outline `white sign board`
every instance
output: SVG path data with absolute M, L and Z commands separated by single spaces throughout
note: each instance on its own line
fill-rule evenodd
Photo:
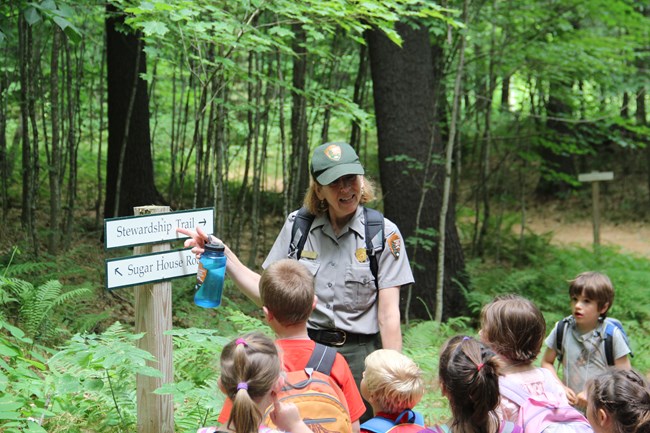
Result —
M 106 259 L 106 288 L 111 290 L 123 287 L 146 284 L 154 282 L 173 279 L 196 274 L 198 266 L 198 260 L 190 249 L 181 249 L 123 258 L 111 259 Z
M 165 242 L 167 241 L 187 238 L 188 237 L 176 232 L 176 228 L 184 228 L 194 230 L 197 226 L 202 228 L 208 234 L 213 233 L 214 208 L 205 208 L 183 211 L 107 219 L 104 222 L 105 244 L 106 249 L 130 246 Z
M 594 172 L 589 173 L 579 174 L 578 179 L 581 182 L 610 181 L 614 179 L 614 172 Z

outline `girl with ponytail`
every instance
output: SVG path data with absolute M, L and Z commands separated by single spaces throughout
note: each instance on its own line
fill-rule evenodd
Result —
M 448 426 L 442 426 L 441 430 L 453 433 L 496 433 L 501 432 L 522 433 L 521 428 L 513 423 L 499 420 L 496 411 L 500 401 L 498 366 L 494 353 L 478 341 L 470 337 L 464 336 L 456 336 L 447 341 L 442 347 L 439 363 L 439 381 L 443 395 L 449 400 L 452 415 L 452 419 Z
M 312 433 L 302 420 L 296 405 L 279 402 L 276 394 L 282 387 L 284 383 L 281 364 L 277 349 L 272 339 L 259 332 L 251 332 L 230 342 L 223 348 L 220 361 L 221 373 L 219 384 L 221 391 L 231 399 L 233 405 L 227 428 L 233 433 L 278 433 L 278 431 L 270 429 L 262 425 L 263 413 L 271 405 L 275 406 L 271 415 L 271 419 L 283 431 L 294 433 Z M 219 431 L 213 427 L 199 429 L 197 433 L 212 433 Z

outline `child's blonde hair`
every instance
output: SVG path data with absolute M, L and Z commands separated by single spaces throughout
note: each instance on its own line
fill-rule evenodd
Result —
M 274 316 L 279 323 L 286 326 L 305 323 L 311 314 L 315 295 L 314 282 L 314 277 L 304 264 L 292 259 L 283 259 L 273 263 L 265 269 L 261 276 L 259 284 L 260 296 L 262 303 Z
M 493 351 L 509 360 L 525 364 L 529 364 L 533 362 L 540 352 L 546 333 L 546 325 L 543 315 L 537 306 L 532 301 L 517 295 L 512 294 L 498 296 L 491 302 L 485 305 L 481 312 L 481 339 L 491 347 Z
M 273 388 L 280 376 L 282 370 L 279 355 L 273 340 L 260 332 L 253 332 L 244 335 L 225 345 L 222 351 L 220 362 L 221 370 L 220 382 L 226 395 L 231 399 L 233 405 L 227 427 L 239 433 L 257 433 L 262 422 L 263 415 L 258 408 L 256 402 L 267 395 Z
M 399 413 L 416 405 L 421 399 L 424 393 L 424 384 L 421 370 L 413 360 L 397 351 L 389 349 L 379 349 L 368 355 L 365 360 L 365 370 L 363 378 L 370 397 L 381 410 L 388 413 Z
M 575 277 L 574 279 L 569 281 L 569 291 L 570 297 L 583 296 L 596 301 L 600 310 L 607 304 L 607 309 L 611 308 L 614 300 L 614 288 L 610 279 L 604 274 L 597 272 L 583 272 Z M 601 315 L 606 317 L 607 311 Z

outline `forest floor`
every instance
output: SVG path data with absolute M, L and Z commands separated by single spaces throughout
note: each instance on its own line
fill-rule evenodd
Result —
M 551 233 L 551 243 L 557 245 L 577 245 L 583 247 L 587 247 L 593 244 L 593 225 L 590 219 L 575 221 L 565 221 L 561 214 L 546 215 L 534 214 L 527 218 L 527 228 L 539 235 Z M 650 258 L 650 224 L 639 222 L 627 222 L 623 223 L 601 222 L 600 227 L 600 245 L 619 247 L 622 252 Z M 515 227 L 516 232 L 521 228 Z

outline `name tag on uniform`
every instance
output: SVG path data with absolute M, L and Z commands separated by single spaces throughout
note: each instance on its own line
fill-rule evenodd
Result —
M 314 251 L 308 251 L 304 250 L 301 254 L 301 258 L 304 258 L 313 260 L 317 258 L 318 257 L 318 253 Z

